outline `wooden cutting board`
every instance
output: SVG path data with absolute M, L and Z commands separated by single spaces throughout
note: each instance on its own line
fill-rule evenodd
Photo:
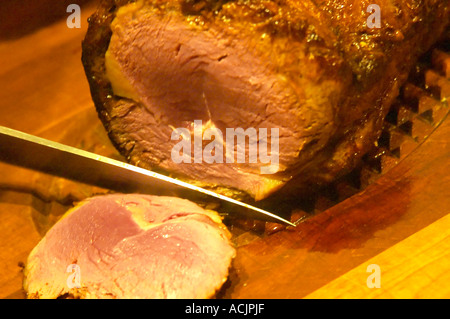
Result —
M 410 154 L 397 162 L 389 171 L 363 190 L 334 206 L 311 217 L 294 228 L 286 229 L 270 235 L 255 231 L 232 230 L 238 248 L 229 279 L 217 296 L 226 298 L 450 298 L 450 252 L 450 119 L 446 118 L 425 137 Z M 110 143 L 96 114 L 81 63 L 81 43 L 87 28 L 87 18 L 95 8 L 83 2 L 81 6 L 82 21 L 80 30 L 67 28 L 65 6 L 44 13 L 56 20 L 50 23 L 42 16 L 22 30 L 16 19 L 0 27 L 0 124 L 115 158 L 121 158 Z M 31 250 L 54 222 L 76 201 L 91 195 L 108 191 L 0 163 L 0 298 L 25 298 L 22 289 L 22 266 Z M 8 7 L 10 15 L 19 19 L 32 19 L 33 14 L 17 12 L 19 5 Z M 0 17 L 8 15 L 3 11 Z

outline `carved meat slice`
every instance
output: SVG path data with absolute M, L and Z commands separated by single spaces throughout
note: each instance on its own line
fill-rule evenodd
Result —
M 216 212 L 203 209 L 194 203 L 187 200 L 171 197 L 161 197 L 146 195 L 129 195 L 115 194 L 92 197 L 82 202 L 64 215 L 48 232 L 31 253 L 26 264 L 24 286 L 29 298 L 207 298 L 213 296 L 226 280 L 231 262 L 236 252 L 229 240 L 231 236 Z

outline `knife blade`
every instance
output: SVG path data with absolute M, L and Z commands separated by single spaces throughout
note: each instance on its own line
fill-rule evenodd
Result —
M 140 192 L 158 195 L 174 193 L 182 194 L 187 197 L 198 195 L 199 193 L 233 204 L 233 207 L 254 211 L 284 224 L 292 226 L 296 225 L 280 216 L 255 206 L 191 184 L 174 178 L 114 159 L 32 135 L 6 127 L 0 126 L 0 160 L 7 163 L 28 168 L 53 175 L 112 190 L 129 193 L 134 192 Z

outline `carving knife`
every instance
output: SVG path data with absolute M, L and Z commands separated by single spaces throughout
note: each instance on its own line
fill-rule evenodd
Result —
M 194 196 L 200 193 L 236 205 L 234 207 L 253 211 L 287 225 L 296 226 L 291 222 L 277 215 L 257 207 L 182 181 L 120 161 L 42 138 L 5 127 L 0 126 L 0 161 L 28 168 L 92 185 L 121 192 L 143 192 L 157 195 L 177 192 Z

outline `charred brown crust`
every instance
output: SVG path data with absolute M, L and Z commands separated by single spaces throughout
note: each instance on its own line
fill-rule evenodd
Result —
M 111 33 L 110 24 L 114 18 L 116 9 L 118 5 L 123 5 L 129 1 L 102 0 L 99 5 L 97 10 L 88 20 L 89 25 L 86 36 L 82 43 L 82 62 L 90 88 L 91 95 L 100 119 L 105 127 L 111 140 L 116 148 L 123 154 L 120 143 L 114 138 L 114 135 L 109 126 L 111 116 L 110 113 L 114 105 L 121 99 L 114 96 L 110 83 L 106 78 L 106 72 L 104 60 L 105 54 L 108 48 L 112 32 Z

